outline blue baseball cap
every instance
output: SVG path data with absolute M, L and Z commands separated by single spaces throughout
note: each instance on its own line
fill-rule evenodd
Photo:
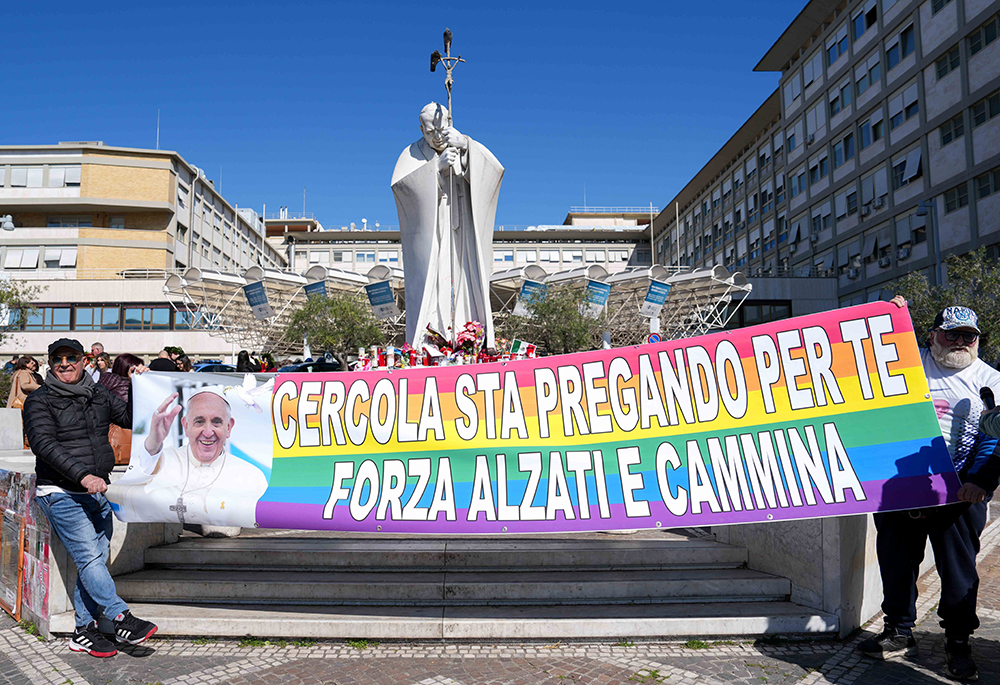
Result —
M 981 333 L 978 324 L 978 316 L 972 309 L 965 307 L 955 306 L 946 308 L 939 313 L 934 320 L 933 329 L 950 330 L 961 328 L 966 328 L 974 330 L 978 333 Z

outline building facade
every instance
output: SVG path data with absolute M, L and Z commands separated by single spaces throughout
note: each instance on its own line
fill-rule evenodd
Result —
M 947 276 L 941 259 L 985 246 L 996 256 L 1000 242 L 1000 116 L 1000 3 L 981 0 L 810 0 L 754 69 L 781 73 L 778 88 L 654 221 L 654 255 L 657 263 L 698 265 L 722 264 L 758 276 L 837 278 L 838 304 L 844 306 L 887 297 L 890 282 L 908 272 L 921 270 L 933 283 Z
M 114 147 L 95 142 L 38 146 L 0 146 L 0 216 L 10 216 L 13 227 L 0 235 L 0 275 L 40 285 L 36 311 L 12 329 L 13 337 L 0 346 L 0 353 L 43 353 L 51 339 L 61 333 L 76 336 L 86 344 L 100 340 L 112 354 L 126 351 L 149 356 L 166 345 L 177 345 L 196 355 L 230 355 L 232 346 L 208 335 L 188 313 L 175 311 L 162 292 L 166 277 L 192 267 L 234 271 L 257 265 L 275 269 L 286 268 L 282 252 L 266 242 L 263 222 L 253 210 L 236 208 L 225 200 L 201 171 L 175 152 Z
M 542 225 L 521 227 L 497 226 L 493 240 L 493 268 L 494 272 L 532 265 L 539 265 L 549 274 L 583 266 L 598 265 L 613 273 L 635 266 L 649 266 L 652 262 L 649 240 L 650 210 L 641 208 L 605 207 L 598 208 L 571 208 L 562 225 Z M 370 230 L 345 227 L 325 230 L 311 215 L 293 216 L 269 218 L 265 221 L 268 238 L 276 247 L 283 246 L 291 270 L 304 274 L 312 266 L 319 265 L 365 274 L 378 265 L 401 269 L 403 265 L 399 231 L 394 226 Z

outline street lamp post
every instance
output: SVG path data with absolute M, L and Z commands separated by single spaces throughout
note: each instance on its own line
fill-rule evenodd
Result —
M 935 264 L 935 277 L 936 285 L 941 286 L 943 281 L 939 227 L 937 216 L 937 209 L 936 198 L 922 200 L 919 205 L 916 214 L 918 216 L 929 216 L 934 240 Z

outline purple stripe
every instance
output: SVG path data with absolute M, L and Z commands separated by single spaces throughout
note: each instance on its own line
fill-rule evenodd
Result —
M 849 490 L 845 503 L 826 504 L 816 495 L 817 504 L 714 513 L 706 506 L 700 514 L 685 513 L 679 516 L 672 515 L 662 502 L 649 502 L 650 513 L 648 517 L 628 518 L 623 504 L 612 504 L 610 508 L 611 518 L 601 519 L 596 504 L 591 504 L 591 518 L 565 521 L 560 511 L 554 521 L 484 521 L 485 516 L 480 513 L 478 522 L 465 521 L 467 510 L 459 508 L 456 521 L 445 521 L 442 513 L 437 521 L 376 521 L 373 512 L 363 521 L 352 520 L 347 504 L 337 505 L 332 519 L 322 519 L 323 505 L 268 502 L 259 502 L 256 511 L 258 525 L 263 528 L 274 528 L 376 532 L 381 525 L 381 532 L 394 533 L 477 534 L 532 532 L 575 532 L 663 527 L 667 528 L 804 519 L 936 506 L 957 501 L 953 493 L 961 486 L 954 472 L 864 482 L 865 499 L 857 501 Z

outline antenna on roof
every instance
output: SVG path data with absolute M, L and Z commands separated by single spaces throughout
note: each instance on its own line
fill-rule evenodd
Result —
M 156 139 L 156 150 L 159 150 L 160 134 L 160 110 L 158 107 L 157 116 Z

